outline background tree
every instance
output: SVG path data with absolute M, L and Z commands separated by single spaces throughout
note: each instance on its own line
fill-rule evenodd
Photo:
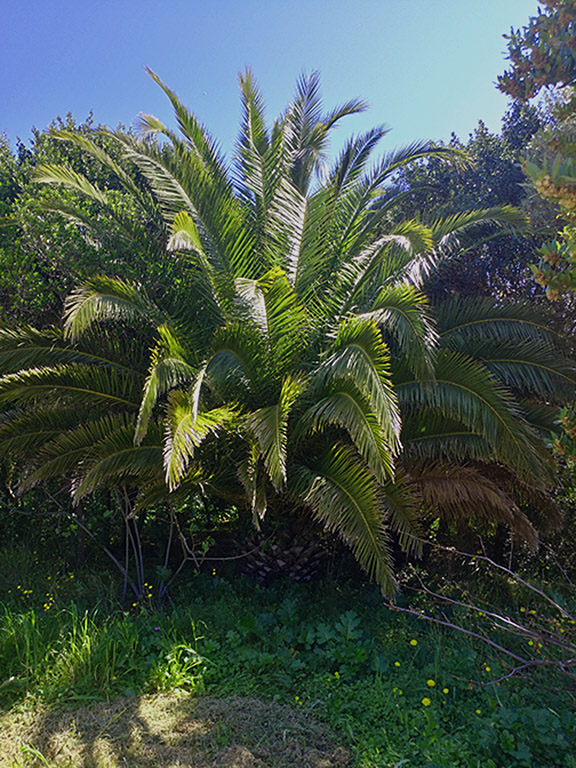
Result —
M 514 67 L 499 79 L 499 89 L 520 101 L 525 101 L 536 95 L 543 86 L 559 86 L 563 88 L 563 98 L 557 100 L 552 109 L 553 123 L 533 145 L 523 167 L 539 195 L 559 212 L 557 217 L 564 226 L 557 237 L 546 242 L 538 249 L 539 263 L 530 265 L 536 282 L 546 288 L 546 296 L 555 302 L 563 296 L 573 296 L 576 289 L 576 123 L 573 90 L 565 89 L 576 80 L 576 4 L 567 0 L 550 0 L 544 3 L 546 11 L 533 18 L 521 32 L 513 33 L 509 40 L 509 55 Z M 563 410 L 561 417 L 565 430 L 555 446 L 562 453 L 575 454 L 576 419 L 574 407 Z M 572 300 L 568 298 L 565 314 L 573 327 Z
M 544 86 L 569 85 L 576 81 L 576 2 L 572 0 L 540 0 L 539 4 L 546 9 L 530 19 L 528 25 L 520 30 L 512 29 L 508 39 L 508 51 L 512 67 L 498 78 L 498 88 L 518 101 L 526 101 L 535 96 Z
M 482 120 L 465 144 L 454 135 L 449 146 L 465 153 L 469 161 L 458 165 L 441 163 L 432 158 L 404 168 L 398 175 L 398 184 L 403 196 L 397 213 L 408 217 L 421 216 L 425 222 L 433 216 L 468 210 L 475 207 L 489 207 L 507 204 L 522 208 L 532 218 L 532 205 L 521 166 L 531 139 L 543 126 L 543 118 L 539 110 L 530 105 L 513 104 L 503 117 L 501 134 L 491 134 Z M 543 240 L 539 230 L 548 223 L 548 216 L 539 216 L 536 231 L 496 236 L 489 226 L 478 232 L 473 248 L 461 248 L 441 265 L 428 288 L 437 297 L 453 294 L 461 296 L 530 297 L 534 291 L 529 265 L 535 258 L 534 253 Z
M 79 126 L 69 114 L 64 120 L 57 118 L 46 131 L 34 130 L 30 148 L 19 142 L 15 154 L 4 137 L 0 143 L 0 320 L 4 322 L 24 322 L 43 327 L 60 320 L 65 298 L 79 282 L 95 274 L 108 274 L 136 280 L 145 279 L 157 284 L 159 292 L 172 280 L 173 259 L 168 258 L 152 218 L 141 222 L 131 196 L 125 191 L 127 180 L 118 176 L 118 149 L 104 134 L 101 126 L 95 126 L 90 118 Z M 96 202 L 70 187 L 50 190 L 38 186 L 33 177 L 36 167 L 65 164 L 72 174 L 85 174 L 108 198 L 107 214 L 132 229 L 129 234 L 120 227 L 110 228 Z M 99 151 L 89 154 L 83 151 L 82 141 L 91 141 Z M 132 174 L 131 183 L 135 182 L 138 172 L 134 167 L 128 164 L 122 173 Z M 76 136 L 76 142 L 58 140 L 61 133 Z M 141 239 L 133 238 L 139 224 Z

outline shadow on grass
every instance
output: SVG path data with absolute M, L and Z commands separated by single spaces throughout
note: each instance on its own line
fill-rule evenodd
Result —
M 174 768 L 178 766 L 201 768 L 341 768 L 352 763 L 351 754 L 339 744 L 326 727 L 305 713 L 283 705 L 234 696 L 222 699 L 184 695 L 118 698 L 108 703 L 95 703 L 78 708 L 24 709 L 0 717 L 0 764 L 16 768 L 40 768 Z M 40 753 L 41 758 L 18 751 L 21 744 L 28 744 Z

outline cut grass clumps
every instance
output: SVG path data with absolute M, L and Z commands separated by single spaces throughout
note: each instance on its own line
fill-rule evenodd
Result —
M 97 703 L 74 709 L 26 708 L 0 717 L 0 765 L 12 768 L 96 768 L 174 768 L 179 765 L 197 768 L 275 768 L 343 768 L 352 764 L 351 753 L 341 746 L 325 725 L 287 706 L 276 703 L 266 703 L 254 698 L 231 697 L 222 699 L 208 697 L 200 699 L 182 695 L 120 698 L 108 703 Z

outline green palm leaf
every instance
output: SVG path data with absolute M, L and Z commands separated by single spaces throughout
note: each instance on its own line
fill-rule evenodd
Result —
M 195 451 L 209 434 L 217 435 L 223 431 L 230 429 L 238 420 L 238 410 L 232 406 L 218 408 L 203 412 L 196 412 L 188 394 L 180 390 L 174 390 L 170 396 L 167 413 L 164 452 L 164 466 L 167 484 L 170 490 L 174 489 L 180 484 L 187 473 L 190 462 L 194 455 Z
M 19 404 L 32 403 L 48 407 L 60 401 L 67 406 L 74 403 L 78 406 L 88 405 L 118 409 L 138 410 L 139 377 L 127 376 L 115 369 L 97 368 L 87 365 L 63 366 L 48 368 L 36 368 L 20 371 L 0 377 L 0 403 L 14 402 Z
M 436 310 L 436 317 L 443 344 L 455 350 L 465 350 L 468 344 L 491 339 L 507 341 L 511 339 L 524 340 L 533 340 L 539 343 L 544 340 L 557 345 L 566 346 L 566 342 L 555 328 L 554 318 L 542 307 L 535 311 L 534 305 L 522 302 L 505 303 L 487 299 L 465 300 L 454 299 L 440 303 Z
M 461 421 L 467 429 L 480 435 L 490 444 L 494 458 L 512 466 L 522 475 L 540 476 L 546 474 L 550 475 L 550 460 L 522 415 L 520 408 L 511 395 L 483 365 L 463 355 L 443 350 L 438 355 L 434 386 L 423 386 L 417 381 L 407 381 L 400 383 L 396 387 L 401 404 L 410 410 L 424 406 L 436 408 L 446 417 Z
M 75 340 L 95 323 L 105 320 L 117 320 L 131 322 L 144 322 L 153 326 L 159 326 L 167 321 L 166 317 L 147 296 L 145 290 L 139 285 L 116 278 L 100 276 L 89 279 L 69 296 L 65 306 L 65 334 L 70 340 Z
M 293 492 L 300 503 L 304 504 L 317 519 L 330 531 L 338 534 L 351 549 L 359 563 L 371 578 L 375 579 L 385 593 L 390 594 L 396 588 L 388 546 L 388 538 L 384 522 L 379 488 L 371 472 L 350 450 L 337 445 L 312 465 L 297 465 L 291 472 L 294 479 Z
M 162 326 L 158 329 L 160 334 L 160 340 L 152 352 L 150 369 L 144 385 L 143 396 L 138 416 L 134 438 L 134 444 L 139 445 L 146 433 L 153 410 L 159 398 L 168 392 L 192 380 L 195 372 L 193 367 L 187 362 L 185 352 L 171 329 L 167 326 Z
M 368 400 L 354 383 L 348 379 L 338 379 L 329 383 L 328 391 L 303 413 L 296 428 L 296 436 L 322 430 L 333 424 L 346 430 L 358 451 L 379 481 L 384 484 L 393 476 L 394 470 L 393 455 L 380 422 L 371 411 Z
M 76 364 L 94 365 L 115 368 L 136 374 L 140 372 L 132 365 L 126 365 L 129 350 L 123 349 L 121 354 L 122 360 L 116 359 L 112 350 L 100 349 L 98 355 L 92 344 L 84 348 L 66 343 L 62 332 L 59 328 L 38 329 L 28 326 L 0 328 L 0 371 L 6 373 L 29 368 L 50 367 L 59 365 Z
M 406 285 L 384 286 L 380 291 L 369 312 L 365 312 L 361 316 L 372 320 L 395 340 L 409 367 L 419 378 L 427 378 L 432 374 L 435 350 L 438 344 L 438 335 L 434 326 L 427 297 L 412 286 Z
M 334 377 L 350 377 L 359 389 L 367 395 L 371 410 L 382 429 L 388 446 L 394 454 L 399 448 L 400 417 L 396 398 L 390 376 L 390 358 L 388 349 L 383 341 L 381 332 L 373 321 L 359 318 L 352 318 L 340 324 L 331 355 L 323 362 L 318 371 L 321 380 L 326 381 Z
M 270 479 L 276 491 L 280 491 L 286 483 L 287 431 L 288 419 L 294 403 L 304 390 L 304 380 L 287 378 L 283 381 L 278 404 L 258 409 L 245 417 L 245 424 L 258 446 Z

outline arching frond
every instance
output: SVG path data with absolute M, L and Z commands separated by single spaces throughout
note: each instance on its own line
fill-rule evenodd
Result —
M 245 391 L 250 390 L 256 403 L 262 400 L 270 376 L 276 372 L 268 369 L 269 355 L 259 331 L 247 323 L 231 323 L 219 329 L 213 336 L 213 353 L 207 363 L 207 372 L 214 386 L 224 393 L 233 393 L 239 387 Z
M 573 399 L 576 392 L 576 365 L 571 361 L 560 356 L 557 349 L 547 344 L 533 340 L 498 341 L 488 340 L 483 343 L 468 345 L 468 354 L 482 361 L 486 366 L 498 379 L 512 390 L 527 395 L 535 395 L 542 399 L 551 400 L 560 403 Z
M 433 221 L 430 225 L 436 247 L 440 248 L 445 252 L 456 246 L 460 246 L 464 235 L 469 236 L 479 232 L 479 227 L 491 226 L 500 228 L 509 233 L 519 234 L 525 231 L 528 223 L 525 215 L 517 209 L 511 206 L 506 205 L 490 208 L 462 212 Z
M 91 278 L 69 296 L 65 306 L 65 335 L 72 340 L 76 340 L 83 332 L 94 324 L 103 320 L 121 320 L 131 322 L 144 322 L 157 327 L 168 320 L 148 297 L 142 286 L 116 278 L 101 276 Z
M 70 168 L 65 166 L 50 164 L 45 164 L 37 167 L 34 172 L 33 180 L 40 183 L 61 184 L 82 194 L 103 205 L 108 205 L 108 199 L 106 194 L 84 176 Z
M 136 483 L 140 486 L 152 482 L 161 476 L 162 448 L 162 429 L 157 425 L 148 431 L 145 442 L 135 446 L 133 439 L 133 422 L 111 432 L 94 446 L 86 460 L 83 461 L 72 485 L 72 496 L 75 503 L 97 490 L 120 486 L 125 483 Z
M 409 410 L 424 406 L 437 408 L 444 416 L 462 422 L 468 430 L 481 435 L 491 446 L 493 458 L 509 464 L 520 474 L 539 477 L 550 473 L 550 458 L 523 417 L 521 411 L 510 394 L 483 365 L 462 355 L 442 350 L 438 355 L 434 386 L 423 386 L 417 381 L 403 382 L 397 385 L 397 392 L 401 403 Z
M 50 368 L 33 368 L 6 375 L 0 378 L 0 403 L 14 402 L 20 404 L 32 402 L 49 406 L 57 402 L 67 405 L 82 405 L 102 406 L 112 409 L 138 410 L 138 391 L 141 385 L 139 377 L 126 375 L 115 369 L 97 368 L 88 365 L 64 366 Z
M 74 145 L 95 159 L 114 174 L 124 189 L 130 193 L 133 199 L 137 201 L 142 209 L 149 215 L 154 206 L 154 199 L 148 194 L 136 183 L 131 175 L 108 152 L 82 133 L 68 130 L 57 130 L 51 132 L 51 136 L 59 140 L 65 141 Z
M 472 519 L 479 521 L 504 524 L 509 527 L 514 534 L 522 539 L 533 548 L 538 544 L 538 535 L 528 518 L 520 509 L 512 497 L 477 466 L 451 463 L 431 463 L 417 465 L 412 468 L 414 481 L 417 485 L 422 496 L 425 506 L 430 512 L 462 525 Z
M 109 355 L 105 354 L 103 350 L 94 351 L 67 344 L 60 329 L 54 327 L 40 330 L 29 326 L 11 327 L 0 327 L 0 372 L 7 373 L 29 368 L 50 367 L 75 363 L 99 365 L 106 367 L 113 367 L 129 371 L 137 372 L 132 366 L 121 363 Z M 131 362 L 124 358 L 125 363 Z
M 293 491 L 298 501 L 309 509 L 312 515 L 324 525 L 326 529 L 339 535 L 351 549 L 359 563 L 371 578 L 375 579 L 385 594 L 391 594 L 396 587 L 388 545 L 388 538 L 383 517 L 379 487 L 370 471 L 351 451 L 339 445 L 325 453 L 317 462 L 307 465 L 299 464 L 289 471 L 294 480 Z
M 145 67 L 146 72 L 160 87 L 168 97 L 173 107 L 180 131 L 195 154 L 201 161 L 203 166 L 209 174 L 212 180 L 222 188 L 231 189 L 227 176 L 226 170 L 217 145 L 195 115 L 189 111 L 176 95 L 159 77 L 152 69 Z
M 561 347 L 566 347 L 566 341 L 555 328 L 554 320 L 544 308 L 540 308 L 536 311 L 534 305 L 519 301 L 510 303 L 497 302 L 490 298 L 481 298 L 473 300 L 469 299 L 465 300 L 453 299 L 449 301 L 440 302 L 435 311 L 439 332 L 442 338 L 442 344 L 452 349 L 465 351 L 468 344 L 486 341 L 490 339 L 507 341 L 511 339 L 524 340 L 534 340 L 540 343 L 542 339 Z
M 295 402 L 304 389 L 304 380 L 287 377 L 282 384 L 279 400 L 276 404 L 258 409 L 246 416 L 244 423 L 256 442 L 270 479 L 275 489 L 279 491 L 283 488 L 286 482 L 287 438 L 287 430 L 288 418 Z
M 405 472 L 399 471 L 396 475 L 394 482 L 389 482 L 384 485 L 382 491 L 382 504 L 385 511 L 387 521 L 390 528 L 397 537 L 400 545 L 404 551 L 419 556 L 422 552 L 422 499 L 410 478 Z
M 368 400 L 354 383 L 348 379 L 337 379 L 326 386 L 327 391 L 303 413 L 296 428 L 296 434 L 300 435 L 322 430 L 331 425 L 337 426 L 346 430 L 358 451 L 376 477 L 381 483 L 385 483 L 393 476 L 394 470 L 393 455 L 380 422 L 372 412 Z
M 396 398 L 390 376 L 390 359 L 388 349 L 383 341 L 381 332 L 373 321 L 363 319 L 351 318 L 340 325 L 333 347 L 333 352 L 321 365 L 317 374 L 325 381 L 335 377 L 351 377 L 358 388 L 368 396 L 371 410 L 382 428 L 387 444 L 394 454 L 399 447 L 400 417 Z
M 287 144 L 291 156 L 290 161 L 292 182 L 302 193 L 306 193 L 313 177 L 313 173 L 317 171 L 326 151 L 329 132 L 342 118 L 365 110 L 367 104 L 360 100 L 352 100 L 323 116 L 322 111 L 322 103 L 320 95 L 320 77 L 318 72 L 313 72 L 308 76 L 302 75 L 298 81 L 295 95 L 287 110 L 284 118 Z
M 380 290 L 369 312 L 362 313 L 361 317 L 372 320 L 396 341 L 409 366 L 417 376 L 424 378 L 431 377 L 435 351 L 438 344 L 438 335 L 432 320 L 430 308 L 427 297 L 412 286 L 406 285 L 397 286 L 385 286 Z
M 25 491 L 53 478 L 64 477 L 73 481 L 82 471 L 83 463 L 91 456 L 97 445 L 109 439 L 111 435 L 119 431 L 134 430 L 134 417 L 123 413 L 116 414 L 107 414 L 98 418 L 84 421 L 62 432 L 54 439 L 45 445 L 38 454 L 35 462 L 31 464 L 20 484 L 20 491 Z
M 355 248 L 351 249 L 352 258 L 345 259 L 337 268 L 331 278 L 333 284 L 330 289 L 329 304 L 332 313 L 341 315 L 346 312 L 355 309 L 362 301 L 369 283 L 379 285 L 387 281 L 405 279 L 406 265 L 411 263 L 415 257 L 427 259 L 432 245 L 429 229 L 418 221 L 408 221 L 396 226 L 391 232 L 373 239 L 355 255 Z M 404 258 L 396 259 L 397 252 L 405 254 Z
M 170 397 L 167 410 L 164 455 L 164 469 L 168 486 L 171 491 L 178 486 L 186 474 L 195 451 L 209 434 L 217 434 L 228 428 L 237 421 L 239 414 L 237 409 L 233 405 L 208 411 L 194 413 L 194 409 L 188 394 L 180 390 L 174 390 Z
M 460 421 L 449 417 L 439 409 L 432 406 L 420 406 L 412 412 L 404 408 L 401 437 L 403 446 L 402 461 L 408 466 L 412 462 L 424 459 L 460 462 L 458 461 L 475 460 L 490 461 L 494 456 L 491 444 L 481 432 L 468 427 Z M 401 388 L 399 394 L 401 404 L 403 397 Z
M 195 371 L 186 359 L 186 354 L 179 341 L 170 327 L 165 324 L 158 329 L 160 338 L 151 355 L 151 360 L 149 372 L 145 382 L 142 400 L 138 416 L 134 438 L 134 444 L 139 445 L 146 433 L 153 410 L 159 398 L 171 390 L 180 387 L 193 379 Z
M 74 428 L 85 419 L 90 418 L 90 409 L 66 408 L 57 403 L 53 408 L 29 409 L 16 408 L 2 415 L 0 422 L 0 456 L 21 459 L 34 459 L 45 444 L 57 438 L 70 429 Z
M 134 216 L 124 212 L 122 208 L 116 204 L 114 198 L 91 182 L 83 175 L 66 166 L 50 165 L 40 165 L 34 170 L 33 181 L 55 185 L 60 184 L 92 200 L 102 206 L 107 216 L 114 224 L 116 229 L 123 237 L 136 242 L 145 243 L 147 234 Z M 102 236 L 103 229 L 94 217 L 88 219 L 78 207 L 72 206 L 67 202 L 53 199 L 45 202 L 46 208 L 60 213 L 70 219 L 95 230 L 96 234 Z
M 364 171 L 372 153 L 383 136 L 387 134 L 389 130 L 384 126 L 378 126 L 360 135 L 349 140 L 340 154 L 328 178 L 328 184 L 333 187 L 336 199 L 349 189 L 353 189 Z

